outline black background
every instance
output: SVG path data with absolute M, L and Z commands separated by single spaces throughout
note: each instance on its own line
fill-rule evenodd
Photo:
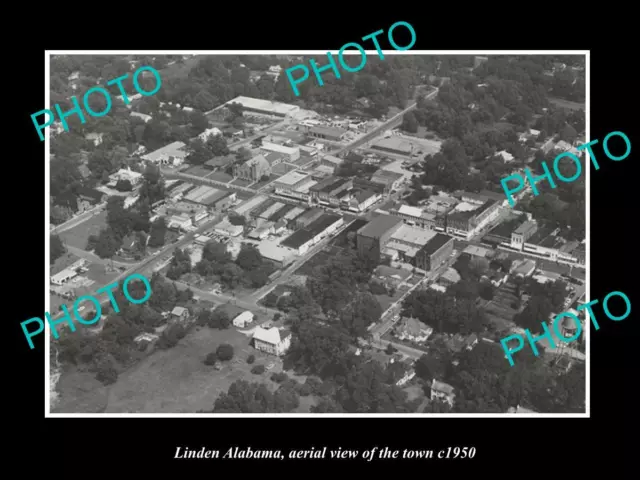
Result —
M 634 416 L 637 365 L 631 365 L 631 352 L 637 340 L 632 331 L 637 315 L 637 296 L 631 280 L 632 262 L 636 260 L 637 180 L 631 171 L 639 146 L 631 116 L 637 112 L 637 89 L 632 83 L 638 60 L 629 47 L 634 27 L 627 28 L 623 10 L 611 16 L 605 13 L 591 14 L 590 20 L 576 17 L 577 12 L 538 4 L 522 4 L 508 13 L 491 11 L 487 5 L 475 13 L 460 5 L 456 13 L 440 11 L 427 4 L 400 8 L 381 3 L 382 15 L 344 14 L 345 5 L 300 3 L 295 6 L 237 4 L 187 8 L 179 14 L 174 7 L 136 6 L 112 5 L 95 18 L 64 12 L 54 29 L 48 21 L 45 44 L 33 38 L 10 55 L 14 82 L 6 87 L 4 114 L 10 125 L 5 128 L 5 144 L 11 144 L 15 154 L 5 158 L 5 290 L 5 371 L 16 377 L 5 384 L 3 394 L 12 404 L 4 431 L 9 433 L 9 460 L 23 456 L 22 471 L 50 469 L 69 477 L 117 473 L 127 477 L 134 471 L 167 474 L 200 470 L 209 476 L 237 475 L 247 468 L 269 477 L 290 471 L 305 477 L 323 469 L 345 477 L 369 470 L 386 474 L 427 476 L 431 473 L 490 472 L 510 478 L 531 472 L 540 475 L 569 475 L 601 466 L 603 470 L 631 459 L 625 451 L 637 435 L 623 436 Z M 632 141 L 632 154 L 620 163 L 606 159 L 599 144 L 595 147 L 601 170 L 591 168 L 590 267 L 591 299 L 601 299 L 612 290 L 625 291 L 634 307 L 631 315 L 621 323 L 603 319 L 597 332 L 591 329 L 591 419 L 480 418 L 281 418 L 45 419 L 44 334 L 35 339 L 36 350 L 29 350 L 19 322 L 44 314 L 43 290 L 48 283 L 48 259 L 44 259 L 43 207 L 50 200 L 45 197 L 44 147 L 31 121 L 30 114 L 45 108 L 43 93 L 45 49 L 197 49 L 201 50 L 320 49 L 333 50 L 382 28 L 381 48 L 390 50 L 385 33 L 396 20 L 412 23 L 418 38 L 412 50 L 516 50 L 591 50 L 590 138 L 602 140 L 610 131 L 623 131 Z M 391 449 L 437 450 L 451 446 L 477 447 L 474 460 L 323 460 L 173 460 L 176 446 L 225 450 L 232 446 L 272 449 L 338 448 L 355 449 L 387 446 Z M 354 9 L 375 9 L 371 4 Z M 398 36 L 398 45 L 409 43 Z

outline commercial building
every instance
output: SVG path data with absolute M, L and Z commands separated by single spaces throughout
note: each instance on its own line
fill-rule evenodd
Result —
M 537 224 L 533 221 L 525 221 L 524 223 L 517 227 L 511 235 L 511 246 L 520 250 L 524 248 L 525 243 L 536 233 L 538 229 Z
M 320 161 L 320 165 L 325 166 L 327 166 L 331 168 L 335 171 L 343 162 L 344 164 L 344 159 L 331 155 L 324 155 Z
M 403 182 L 404 176 L 403 174 L 394 172 L 387 170 L 380 169 L 375 172 L 371 178 L 371 182 L 379 184 L 384 187 L 384 193 L 388 193 L 393 190 L 397 190 Z
M 429 239 L 425 245 L 418 251 L 415 257 L 415 266 L 423 270 L 430 271 L 435 269 L 438 267 L 451 256 L 454 246 L 454 239 L 446 235 L 437 232 L 433 237 Z
M 244 227 L 240 225 L 234 225 L 230 223 L 227 218 L 214 226 L 214 231 L 219 234 L 231 237 L 236 237 L 240 235 L 244 231 Z
M 257 245 L 258 250 L 263 258 L 270 261 L 278 268 L 284 268 L 294 261 L 295 257 L 290 248 L 280 246 L 277 242 L 266 240 L 264 240 Z
M 310 224 L 324 214 L 324 210 L 320 208 L 312 208 L 307 210 L 295 217 L 294 224 L 295 229 L 301 229 L 305 227 Z
M 233 176 L 251 182 L 257 182 L 264 176 L 271 176 L 271 166 L 267 160 L 263 155 L 258 155 L 240 165 L 235 165 L 233 169 Z
M 145 160 L 158 165 L 178 166 L 183 163 L 188 154 L 186 146 L 183 142 L 177 141 L 163 147 L 153 152 L 151 152 L 141 157 L 142 160 Z
M 334 127 L 328 127 L 319 125 L 315 125 L 307 128 L 307 134 L 313 138 L 324 139 L 337 142 L 342 141 L 346 135 L 347 131 L 343 129 Z
M 302 200 L 308 201 L 310 196 L 304 187 L 315 184 L 315 182 L 309 174 L 298 170 L 294 170 L 284 175 L 275 181 L 273 183 L 275 193 L 279 195 L 288 196 Z
M 389 213 L 403 219 L 406 224 L 425 229 L 434 229 L 436 225 L 436 217 L 434 214 L 426 212 L 420 208 L 407 205 L 402 205 L 397 209 L 390 209 Z
M 441 217 L 447 233 L 469 240 L 477 232 L 498 216 L 500 204 L 494 200 L 490 199 L 479 207 L 475 204 L 464 202 L 459 203 L 451 212 Z
M 271 115 L 281 117 L 286 117 L 291 115 L 300 111 L 300 107 L 295 106 L 282 103 L 242 96 L 238 96 L 225 104 L 228 105 L 232 103 L 236 103 L 241 105 L 245 111 L 267 115 Z
M 413 144 L 404 140 L 400 137 L 396 136 L 389 136 L 391 137 L 384 138 L 373 144 L 371 148 L 383 151 L 401 155 L 411 155 L 413 151 Z
M 354 190 L 350 191 L 346 197 L 342 197 L 340 202 L 342 208 L 359 213 L 364 211 L 381 199 L 382 197 L 379 193 L 368 190 Z
M 338 196 L 339 193 L 352 188 L 353 184 L 353 180 L 349 178 L 339 177 L 329 177 L 325 179 L 309 188 L 309 193 L 312 199 L 320 203 L 333 205 L 336 206 L 340 203 Z
M 299 255 L 303 255 L 313 246 L 319 242 L 324 238 L 334 232 L 343 225 L 344 221 L 342 216 L 331 214 L 324 214 L 305 227 L 295 232 L 280 243 L 281 245 L 290 248 Z
M 374 218 L 366 225 L 360 228 L 357 232 L 357 244 L 358 252 L 363 255 L 373 250 L 381 252 L 382 248 L 388 241 L 396 230 L 398 230 L 403 224 L 402 219 L 387 215 L 381 215 Z
M 80 259 L 75 262 L 56 274 L 52 276 L 50 280 L 52 284 L 60 286 L 79 275 L 78 270 L 84 266 L 88 262 L 84 259 Z
M 174 215 L 168 218 L 167 224 L 168 228 L 181 230 L 185 232 L 188 228 L 193 226 L 192 219 L 189 215 L 183 214 L 178 215 Z
M 265 195 L 258 195 L 239 205 L 234 209 L 234 213 L 240 216 L 248 217 L 252 210 L 256 208 L 263 203 L 271 199 Z
M 436 236 L 436 232 L 406 225 L 402 223 L 391 235 L 386 243 L 381 244 L 382 249 L 382 253 L 394 259 L 409 263 L 417 266 L 417 259 L 418 253 L 432 238 Z
M 300 158 L 300 149 L 296 147 L 288 147 L 274 143 L 267 142 L 263 142 L 262 146 L 260 147 L 260 151 L 264 154 L 272 153 L 276 153 L 280 154 L 284 157 L 285 161 L 293 163 Z

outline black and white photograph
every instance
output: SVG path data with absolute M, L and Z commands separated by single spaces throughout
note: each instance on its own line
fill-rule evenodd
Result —
M 585 417 L 589 415 L 589 286 L 589 183 L 595 173 L 589 151 L 589 54 L 585 51 L 446 52 L 441 55 L 419 50 L 377 52 L 368 48 L 366 58 L 353 49 L 330 58 L 326 51 L 233 53 L 221 51 L 48 52 L 47 110 L 32 119 L 46 149 L 49 282 L 48 320 L 23 327 L 27 341 L 43 335 L 46 355 L 46 416 L 207 416 Z M 624 154 L 623 138 L 608 139 L 611 156 Z M 602 151 L 603 136 L 593 148 L 601 165 L 610 162 Z M 611 298 L 611 313 L 620 316 L 625 302 Z

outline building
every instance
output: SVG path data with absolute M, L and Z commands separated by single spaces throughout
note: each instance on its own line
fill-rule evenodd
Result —
M 259 181 L 264 176 L 271 176 L 271 166 L 267 160 L 263 155 L 259 155 L 247 161 L 241 165 L 235 165 L 233 171 L 233 176 L 248 181 L 255 182 Z
M 514 276 L 527 277 L 531 276 L 534 272 L 536 267 L 536 262 L 530 259 L 524 259 L 522 260 L 515 260 L 512 264 L 510 268 L 510 273 L 514 275 Z
M 452 407 L 455 399 L 454 387 L 448 384 L 434 379 L 431 386 L 431 400 L 439 399 L 447 403 Z
M 266 240 L 264 240 L 257 245 L 259 252 L 263 258 L 273 263 L 276 267 L 281 269 L 286 267 L 296 258 L 290 249 L 285 247 L 280 246 L 277 242 Z
M 215 225 L 214 230 L 217 233 L 226 236 L 232 237 L 236 237 L 242 234 L 245 228 L 241 225 L 234 225 L 230 223 L 227 219 L 222 221 Z
M 325 179 L 314 185 L 309 188 L 309 192 L 311 199 L 315 200 L 319 203 L 337 206 L 341 203 L 337 195 L 353 187 L 353 180 L 349 178 L 339 177 L 333 177 L 333 176 Z
M 380 252 L 383 247 L 388 241 L 394 232 L 399 229 L 403 223 L 402 219 L 387 215 L 381 215 L 374 218 L 366 225 L 360 228 L 357 232 L 357 244 L 358 252 L 362 255 L 374 249 Z
M 415 257 L 415 265 L 419 268 L 426 271 L 430 271 L 435 269 L 441 265 L 450 257 L 453 252 L 454 244 L 454 239 L 446 235 L 437 232 L 433 237 L 429 239 L 425 245 L 418 251 Z
M 263 141 L 263 142 L 259 149 L 263 154 L 276 153 L 280 154 L 286 162 L 292 163 L 296 161 L 300 158 L 300 149 L 297 147 L 289 147 L 282 145 Z
M 479 231 L 498 216 L 499 212 L 500 203 L 492 199 L 488 199 L 479 208 L 476 203 L 461 202 L 450 212 L 441 217 L 443 225 L 447 233 L 469 240 Z
M 212 199 L 208 205 L 214 212 L 223 212 L 227 210 L 235 204 L 237 200 L 237 196 L 236 192 L 220 192 L 222 194 L 217 198 Z
M 135 172 L 129 169 L 121 169 L 114 173 L 109 176 L 110 183 L 115 185 L 118 181 L 123 180 L 128 180 L 132 186 L 139 184 L 143 177 L 142 173 Z
M 273 232 L 274 222 L 264 222 L 263 224 L 257 227 L 253 230 L 246 236 L 253 239 L 261 240 L 265 238 Z
M 176 229 L 184 231 L 188 230 L 193 224 L 191 216 L 184 214 L 174 215 L 168 218 L 167 223 L 168 228 L 172 229 Z
M 291 333 L 284 329 L 281 330 L 276 327 L 272 327 L 267 329 L 258 326 L 253 334 L 254 346 L 257 350 L 271 354 L 280 356 L 284 354 L 290 346 L 291 340 Z
M 338 142 L 342 141 L 345 137 L 347 131 L 343 129 L 334 127 L 328 127 L 319 125 L 315 125 L 307 128 L 307 133 L 310 137 Z
M 264 155 L 264 157 L 272 168 L 277 165 L 285 161 L 286 159 L 285 155 L 281 153 L 277 152 L 269 152 Z
M 232 324 L 236 327 L 243 328 L 254 321 L 254 314 L 250 311 L 247 310 L 238 315 L 232 320 Z
M 425 229 L 434 229 L 436 225 L 436 217 L 434 214 L 426 212 L 419 208 L 407 205 L 402 205 L 397 209 L 392 209 L 388 212 L 393 215 L 403 219 L 406 224 Z
M 515 406 L 517 407 L 510 407 L 507 412 L 507 413 L 514 414 L 536 414 L 539 412 L 534 411 L 534 410 L 522 407 L 519 405 Z
M 208 129 L 198 135 L 198 137 L 201 141 L 205 142 L 210 138 L 215 136 L 222 135 L 222 134 L 221 130 L 215 127 Z
M 520 250 L 524 249 L 525 242 L 531 238 L 536 232 L 538 230 L 536 222 L 532 221 L 525 221 L 512 232 L 511 237 L 511 246 Z
M 324 155 L 320 161 L 320 165 L 329 167 L 333 169 L 335 171 L 343 162 L 344 164 L 344 159 L 331 155 Z
M 324 214 L 324 210 L 320 208 L 311 208 L 298 215 L 294 220 L 294 225 L 295 229 L 302 229 L 317 219 Z
M 141 157 L 142 160 L 148 161 L 157 165 L 166 165 L 176 167 L 181 165 L 184 161 L 188 154 L 186 146 L 183 142 L 177 141 L 157 150 L 149 153 Z
M 384 186 L 384 193 L 388 193 L 399 188 L 402 183 L 404 178 L 403 174 L 387 170 L 379 169 L 373 175 L 370 180 L 373 182 Z
M 300 111 L 300 107 L 299 107 L 278 102 L 273 102 L 265 100 L 242 96 L 238 96 L 225 104 L 228 105 L 232 103 L 236 103 L 242 106 L 244 111 L 281 117 L 285 117 L 290 116 Z
M 258 195 L 253 197 L 247 201 L 242 203 L 234 208 L 234 212 L 236 215 L 248 217 L 252 210 L 256 208 L 264 202 L 270 200 L 269 196 L 263 195 Z
M 150 115 L 145 114 L 137 112 L 130 112 L 130 116 L 134 117 L 139 118 L 146 123 L 147 123 L 152 120 L 152 116 Z
M 343 225 L 344 221 L 343 216 L 332 214 L 324 214 L 305 227 L 295 232 L 281 242 L 281 245 L 290 248 L 299 255 L 303 255 L 313 246 L 329 235 L 333 233 Z
M 146 350 L 150 345 L 152 346 L 156 343 L 160 336 L 146 332 L 141 333 L 141 334 L 134 338 L 134 343 L 138 346 L 139 350 Z
M 305 192 L 305 187 L 314 185 L 316 183 L 309 174 L 298 170 L 294 170 L 284 175 L 273 182 L 274 190 L 276 194 L 300 199 L 301 200 L 308 201 L 310 197 L 307 188 Z
M 78 188 L 77 193 L 78 194 L 77 201 L 78 213 L 81 213 L 85 211 L 93 208 L 97 205 L 103 202 L 107 198 L 106 194 L 95 189 L 90 188 L 82 186 Z
M 341 201 L 341 206 L 347 208 L 348 210 L 360 213 L 366 210 L 382 198 L 379 193 L 368 190 L 357 190 L 353 192 L 350 192 L 346 198 L 343 197 Z
M 413 144 L 404 140 L 398 136 L 389 136 L 391 137 L 384 138 L 373 144 L 372 147 L 374 149 L 395 154 L 410 156 L 413 151 Z
M 421 229 L 407 225 L 401 223 L 399 227 L 392 233 L 387 242 L 381 245 L 384 249 L 383 253 L 387 255 L 392 251 L 391 257 L 396 258 L 401 261 L 416 265 L 417 257 L 419 252 L 431 239 L 437 235 L 435 231 Z
M 172 310 L 171 315 L 172 320 L 180 322 L 182 322 L 188 319 L 189 315 L 189 313 L 188 309 L 184 307 L 177 306 Z
M 424 324 L 417 319 L 412 317 L 404 317 L 400 320 L 400 324 L 396 329 L 396 336 L 401 340 L 408 340 L 416 342 L 426 342 L 433 332 L 433 328 Z
M 79 275 L 78 270 L 86 264 L 86 260 L 80 259 L 56 274 L 51 276 L 50 282 L 55 285 L 61 286 L 69 281 Z

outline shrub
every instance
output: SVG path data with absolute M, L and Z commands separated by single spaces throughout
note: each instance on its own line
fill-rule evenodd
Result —
M 210 366 L 215 364 L 217 360 L 217 353 L 215 352 L 211 352 L 205 357 L 204 364 Z
M 311 388 L 308 384 L 304 383 L 306 384 L 301 385 L 299 389 L 298 390 L 299 395 L 303 397 L 309 396 L 312 393 Z
M 252 366 L 251 373 L 256 374 L 260 374 L 264 373 L 265 369 L 265 366 L 263 365 L 257 365 L 253 367 Z
M 217 358 L 222 361 L 227 361 L 232 359 L 233 357 L 234 351 L 232 346 L 228 344 L 222 344 L 217 348 L 216 352 Z
M 287 374 L 283 372 L 279 372 L 281 373 L 273 373 L 271 376 L 271 380 L 277 383 L 281 383 L 285 381 L 289 378 Z
M 247 363 L 249 364 L 253 364 L 255 360 L 255 356 L 252 354 L 247 357 Z

